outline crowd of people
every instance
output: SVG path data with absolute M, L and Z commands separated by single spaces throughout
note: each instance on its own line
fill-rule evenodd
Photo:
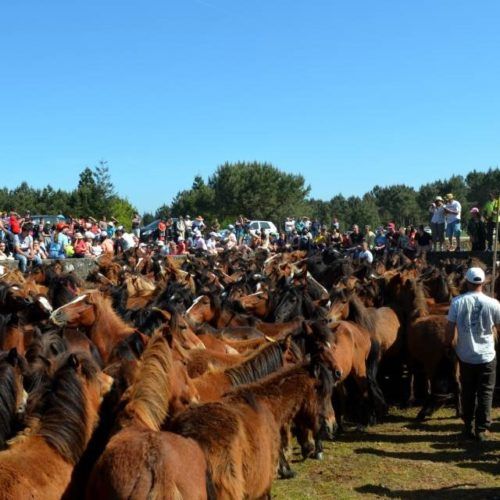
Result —
M 194 252 L 204 252 L 215 254 L 234 248 L 266 249 L 272 252 L 300 249 L 307 250 L 331 247 L 351 255 L 369 265 L 376 256 L 383 256 L 399 250 L 410 258 L 420 257 L 433 250 L 461 250 L 461 236 L 462 206 L 450 192 L 445 197 L 437 196 L 429 207 L 429 220 L 427 225 L 397 227 L 393 221 L 374 229 L 367 225 L 363 230 L 356 224 L 347 229 L 341 230 L 341 224 L 335 216 L 327 225 L 318 219 L 288 217 L 282 225 L 282 230 L 276 232 L 252 229 L 249 220 L 242 216 L 222 230 L 217 218 L 209 225 L 201 215 L 193 219 L 188 215 L 176 219 L 166 218 L 159 221 L 155 230 L 141 237 L 142 219 L 138 213 L 134 214 L 128 231 L 113 218 L 97 220 L 91 217 L 76 219 L 64 219 L 51 223 L 42 219 L 32 220 L 29 212 L 22 217 L 14 211 L 0 217 L 0 260 L 13 259 L 19 261 L 19 267 L 24 273 L 31 263 L 39 264 L 44 259 L 81 258 L 96 258 L 103 254 L 116 255 L 134 248 L 145 254 L 156 253 L 160 255 L 183 255 Z M 494 232 L 499 213 L 497 194 L 492 192 L 489 200 L 483 208 L 473 207 L 470 212 L 467 228 L 471 249 L 477 251 L 492 250 Z

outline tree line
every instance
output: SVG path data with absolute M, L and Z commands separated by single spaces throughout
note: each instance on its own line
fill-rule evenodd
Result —
M 50 185 L 40 189 L 31 187 L 27 182 L 23 182 L 14 189 L 0 188 L 0 210 L 5 211 L 15 210 L 23 216 L 28 210 L 33 215 L 61 215 L 75 217 L 91 217 L 97 218 L 114 216 L 122 224 L 129 227 L 134 213 L 136 209 L 129 201 L 116 193 L 106 162 L 102 161 L 95 167 L 85 167 L 79 175 L 78 184 L 74 190 L 55 189 Z
M 483 207 L 492 189 L 500 190 L 500 169 L 496 167 L 484 172 L 473 171 L 465 176 L 454 175 L 448 179 L 437 180 L 423 185 L 419 189 L 403 184 L 378 186 L 361 196 L 334 195 L 329 201 L 310 197 L 310 187 L 302 175 L 287 173 L 268 163 L 250 162 L 224 163 L 205 181 L 200 175 L 196 175 L 190 188 L 179 191 L 172 201 L 161 206 L 153 213 L 145 213 L 143 219 L 145 224 L 155 219 L 189 214 L 193 217 L 200 215 L 212 222 L 216 217 L 223 226 L 234 221 L 240 215 L 253 219 L 270 220 L 281 225 L 287 216 L 316 218 L 325 223 L 330 223 L 333 217 L 337 217 L 345 230 L 353 224 L 377 226 L 392 220 L 399 225 L 424 224 L 429 220 L 428 206 L 436 196 L 452 192 L 463 206 L 463 218 L 467 218 L 470 208 L 474 206 Z M 76 189 L 68 191 L 54 188 L 49 185 L 41 189 L 36 189 L 23 182 L 14 189 L 0 188 L 0 209 L 43 214 L 59 214 L 76 217 L 92 217 L 113 216 L 128 228 L 136 208 L 126 199 L 116 193 L 106 162 L 100 162 L 95 168 L 87 167 L 80 173 Z
M 419 189 L 403 184 L 378 186 L 361 196 L 334 195 L 329 201 L 309 197 L 310 189 L 303 176 L 284 172 L 267 163 L 240 163 L 220 165 L 206 183 L 199 174 L 195 177 L 191 188 L 178 192 L 171 204 L 160 207 L 155 214 L 147 214 L 146 219 L 151 220 L 157 217 L 185 215 L 201 215 L 210 220 L 217 218 L 223 225 L 232 222 L 240 215 L 253 219 L 268 220 L 281 224 L 287 216 L 317 218 L 324 223 L 328 223 L 336 216 L 344 229 L 356 224 L 376 227 L 391 221 L 404 226 L 429 223 L 429 205 L 438 194 L 442 196 L 451 192 L 462 205 L 462 217 L 467 220 L 470 208 L 474 206 L 483 207 L 492 189 L 500 190 L 500 168 L 491 168 L 485 172 L 472 171 L 465 176 L 456 175 L 424 184 Z

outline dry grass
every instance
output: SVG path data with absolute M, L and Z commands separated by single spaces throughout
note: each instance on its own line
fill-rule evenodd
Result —
M 393 409 L 386 423 L 372 427 L 365 433 L 347 432 L 335 442 L 325 444 L 325 459 L 321 462 L 309 460 L 303 463 L 296 454 L 297 462 L 292 465 L 297 474 L 295 479 L 275 481 L 272 497 L 279 500 L 318 499 L 395 498 L 414 499 L 500 499 L 500 407 L 494 410 L 494 425 L 488 443 L 466 442 L 461 437 L 461 422 L 453 416 L 453 409 L 444 409 L 437 413 L 433 419 L 423 423 L 415 422 L 416 409 L 402 411 Z

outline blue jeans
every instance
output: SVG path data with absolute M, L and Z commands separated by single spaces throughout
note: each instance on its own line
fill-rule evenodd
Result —
M 17 260 L 19 263 L 19 268 L 21 272 L 25 273 L 27 269 L 27 264 L 28 260 L 27 257 L 21 254 L 16 253 L 14 256 L 15 260 Z
M 455 221 L 448 223 L 446 227 L 446 234 L 448 238 L 450 238 L 454 236 L 458 238 L 460 237 L 461 233 L 461 229 L 460 220 L 455 220 Z

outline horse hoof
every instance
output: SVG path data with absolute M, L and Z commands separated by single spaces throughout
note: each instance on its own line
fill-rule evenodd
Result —
M 324 453 L 322 452 L 317 452 L 313 455 L 312 459 L 313 458 L 317 460 L 322 461 L 324 458 Z
M 286 469 L 288 470 L 280 470 L 279 473 L 280 478 L 285 480 L 294 478 L 296 476 L 296 472 L 291 469 Z
M 416 417 L 415 418 L 416 421 L 418 422 L 422 422 L 427 418 L 427 414 L 426 416 L 425 411 L 420 411 Z

